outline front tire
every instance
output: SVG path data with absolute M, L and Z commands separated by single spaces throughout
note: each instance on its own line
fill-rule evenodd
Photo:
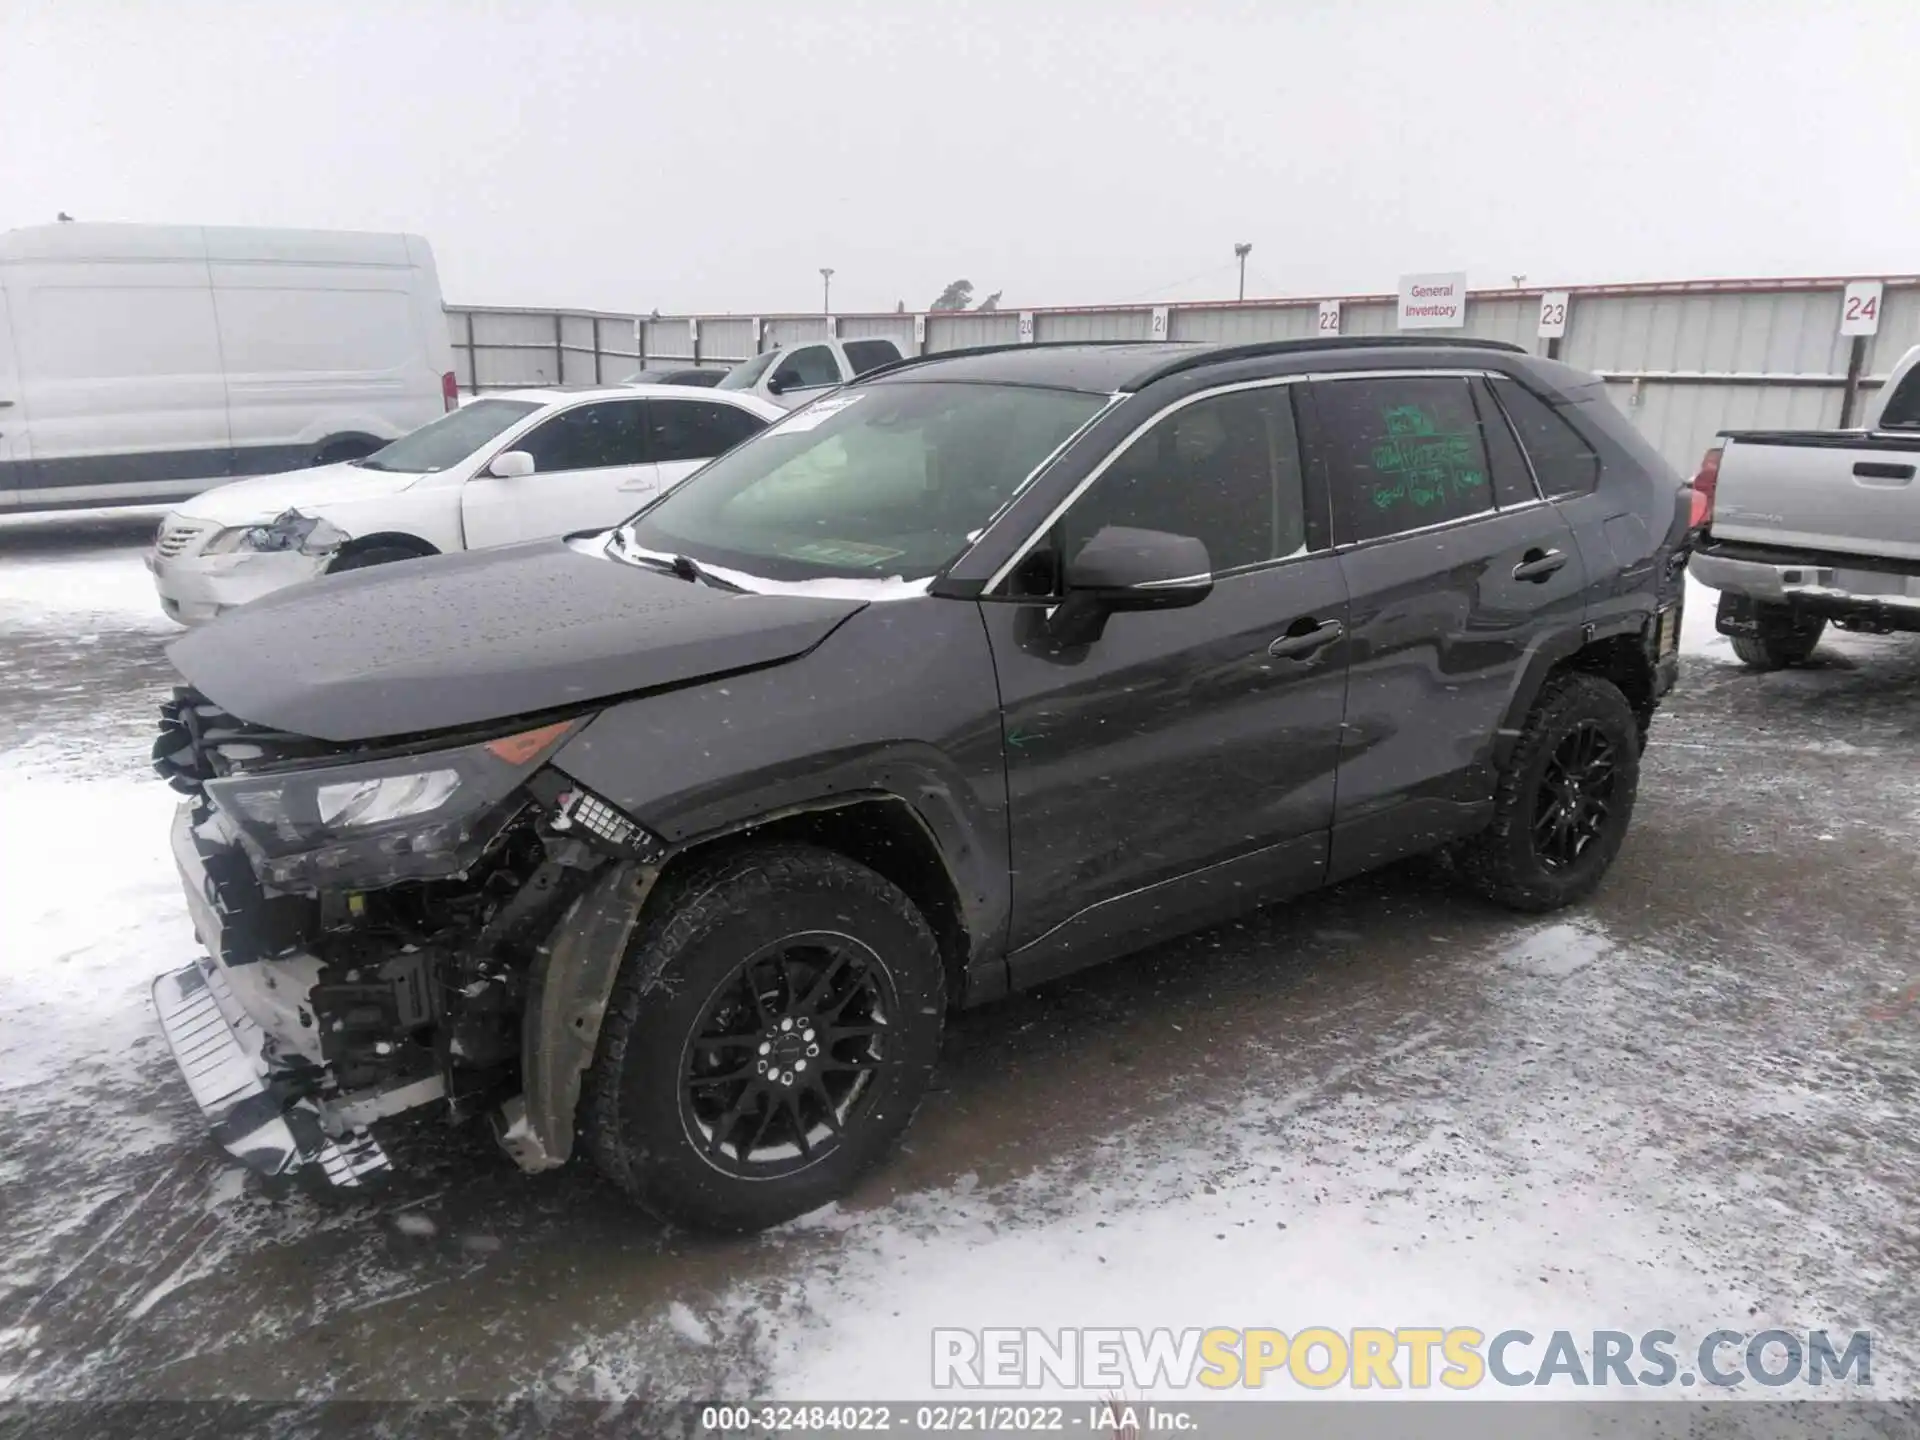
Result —
M 1767 605 L 1754 607 L 1759 630 L 1758 635 L 1730 637 L 1734 654 L 1746 665 L 1757 670 L 1770 671 L 1802 665 L 1811 657 L 1825 629 L 1825 617 L 1799 615 L 1789 606 Z
M 1604 679 L 1582 673 L 1564 673 L 1550 678 L 1535 704 L 1496 791 L 1494 818 L 1487 829 L 1461 849 L 1460 868 L 1471 884 L 1491 899 L 1521 911 L 1546 912 L 1582 899 L 1597 886 L 1623 843 L 1636 797 L 1640 748 L 1638 719 L 1620 689 Z
M 775 1225 L 834 1201 L 887 1153 L 912 1118 L 937 1060 L 946 1007 L 940 949 L 921 911 L 888 880 L 841 855 L 809 846 L 783 845 L 742 852 L 669 881 L 628 952 L 608 1006 L 586 1090 L 585 1133 L 598 1168 L 648 1214 L 688 1228 L 741 1234 Z
M 334 574 L 411 559 L 422 558 L 430 552 L 409 546 L 392 543 L 375 543 L 342 553 L 329 567 L 327 573 Z

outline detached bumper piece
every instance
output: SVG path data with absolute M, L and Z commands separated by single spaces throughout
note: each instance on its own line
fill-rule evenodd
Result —
M 240 1163 L 267 1177 L 288 1177 L 348 1192 L 366 1190 L 392 1169 L 386 1154 L 369 1133 L 338 1140 L 323 1131 L 318 1108 L 309 1100 L 286 1100 L 276 1094 L 257 1063 L 263 1037 L 257 1025 L 239 1007 L 218 964 L 205 959 L 155 979 L 152 994 L 161 1027 L 195 1101 L 207 1119 L 216 1141 Z

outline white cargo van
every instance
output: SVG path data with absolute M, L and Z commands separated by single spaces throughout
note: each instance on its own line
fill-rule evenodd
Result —
M 362 456 L 458 405 L 444 307 L 431 250 L 419 236 L 343 232 L 65 223 L 0 233 L 0 511 L 176 501 L 234 477 L 281 471 Z

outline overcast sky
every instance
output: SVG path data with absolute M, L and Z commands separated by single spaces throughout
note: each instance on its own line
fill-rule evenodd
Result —
M 1388 291 L 1402 271 L 1467 269 L 1475 285 L 1721 276 L 1911 272 L 1920 229 L 1920 4 L 1565 0 L 1520 4 L 1371 0 L 582 0 L 513 6 L 433 0 L 0 0 L 0 228 L 48 222 L 62 209 L 82 219 L 414 230 L 430 238 L 453 302 L 767 313 L 820 307 L 819 266 L 833 265 L 835 310 L 921 308 L 959 275 L 1012 306 L 1232 297 L 1235 241 L 1251 241 L 1248 293 L 1316 295 Z

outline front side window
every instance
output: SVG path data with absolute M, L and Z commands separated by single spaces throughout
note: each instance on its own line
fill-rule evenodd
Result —
M 537 474 L 647 464 L 645 401 L 630 400 L 581 405 L 556 415 L 533 430 L 514 447 L 532 454 Z
M 779 350 L 771 350 L 743 362 L 729 370 L 717 383 L 715 388 L 733 390 L 751 390 L 767 371 L 782 356 Z
M 738 406 L 707 401 L 676 401 L 656 399 L 648 402 L 650 437 L 649 454 L 655 463 L 702 461 L 718 456 L 765 427 L 765 420 Z
M 1598 457 L 1577 431 L 1542 399 L 1515 381 L 1497 377 L 1490 383 L 1531 464 L 1543 493 L 1550 498 L 1564 498 L 1590 493 L 1598 483 L 1600 464 Z
M 416 474 L 437 473 L 460 463 L 539 407 L 537 402 L 483 399 L 466 404 L 353 463 L 360 468 Z
M 1465 378 L 1439 377 L 1363 377 L 1316 383 L 1314 397 L 1336 509 L 1345 540 L 1367 541 L 1489 512 L 1495 505 L 1477 416 Z
M 864 374 L 882 365 L 893 363 L 901 358 L 900 352 L 892 341 L 881 339 L 849 340 L 844 346 L 849 365 L 856 376 Z
M 1906 374 L 1888 397 L 1879 422 L 1879 429 L 1920 429 L 1920 364 L 1917 364 Z
M 637 545 L 779 580 L 845 577 L 924 579 L 937 573 L 964 551 L 1048 456 L 1103 407 L 1106 397 L 1076 391 L 952 382 L 895 382 L 827 396 L 722 456 L 621 528 Z
M 1305 511 L 1301 470 L 1289 386 L 1271 386 L 1219 395 L 1194 402 L 1165 417 L 1128 446 L 1062 519 L 1057 552 L 1068 561 L 1090 538 L 1108 526 L 1156 530 L 1199 539 L 1206 546 L 1213 571 L 1219 573 L 1291 555 L 1305 544 Z
M 774 372 L 773 381 L 786 389 L 799 389 L 838 385 L 841 378 L 838 366 L 831 350 L 824 346 L 815 345 L 800 348 L 790 353 Z

